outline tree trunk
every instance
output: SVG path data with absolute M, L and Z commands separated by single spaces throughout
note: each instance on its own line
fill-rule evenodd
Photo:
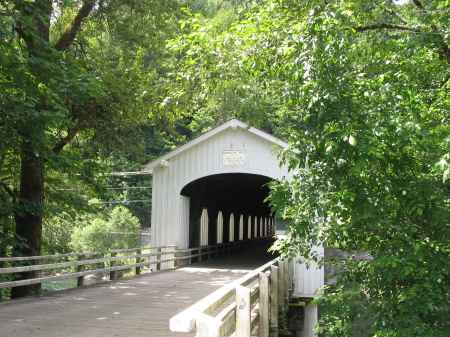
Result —
M 36 154 L 28 147 L 23 150 L 21 162 L 20 202 L 23 210 L 15 216 L 16 225 L 16 233 L 26 241 L 27 247 L 20 247 L 20 254 L 24 256 L 34 256 L 41 255 L 42 223 L 42 219 L 44 195 L 44 162 L 43 158 Z M 11 298 L 15 298 L 40 294 L 41 284 L 36 285 L 13 287 L 11 293 Z M 40 271 L 32 272 L 22 273 L 21 280 L 40 276 Z
M 45 161 L 43 157 L 39 155 L 39 151 L 35 151 L 36 143 L 45 139 L 45 130 L 35 130 L 33 134 L 22 134 L 24 142 L 21 157 L 20 206 L 15 216 L 17 235 L 24 239 L 27 246 L 15 247 L 15 256 L 34 256 L 41 255 L 44 191 L 44 169 Z M 39 59 L 46 60 L 51 48 L 49 42 L 51 20 L 50 20 L 53 9 L 53 0 L 35 0 L 33 3 L 36 9 L 34 19 L 36 26 L 35 34 L 24 29 L 21 25 L 17 25 L 16 31 L 28 47 L 30 59 Z M 83 21 L 89 14 L 96 2 L 95 0 L 84 0 L 77 14 L 57 43 L 57 52 L 64 52 L 70 47 Z M 10 298 L 15 298 L 40 294 L 41 284 L 13 287 Z M 59 153 L 75 136 L 82 124 L 80 120 L 73 130 L 69 130 L 68 135 L 54 146 L 47 144 L 55 153 Z M 41 83 L 47 83 L 49 74 L 31 64 L 30 71 Z M 40 113 L 47 109 L 47 102 L 45 94 L 41 94 L 35 111 Z M 42 272 L 21 273 L 20 280 L 39 277 Z M 32 261 L 35 265 L 41 261 Z M 40 92 L 39 88 L 36 92 Z

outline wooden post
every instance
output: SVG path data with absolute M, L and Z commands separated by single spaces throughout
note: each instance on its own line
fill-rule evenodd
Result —
M 284 310 L 284 288 L 285 280 L 284 282 L 285 276 L 285 265 L 284 261 L 279 260 L 278 265 L 278 307 L 280 311 Z
M 251 335 L 251 290 L 245 287 L 237 285 L 236 290 L 236 337 L 250 337 Z
M 278 337 L 278 267 L 273 265 L 271 266 L 270 281 L 270 333 L 269 337 Z
M 264 236 L 263 227 L 263 223 L 264 221 L 262 217 L 260 219 L 259 229 L 260 237 L 263 237 Z
M 114 280 L 116 277 L 116 271 L 114 270 L 115 271 L 110 271 L 110 280 Z M 115 261 L 110 261 L 110 267 L 114 267 L 115 265 Z M 111 253 L 110 256 L 112 257 L 114 257 L 118 254 L 116 253 Z
M 141 270 L 141 269 L 138 265 L 135 269 L 136 276 L 137 275 L 139 275 Z M 136 263 L 140 263 L 141 262 L 141 258 L 140 257 L 136 257 Z M 141 250 L 140 249 L 136 251 L 138 253 L 136 254 L 141 254 Z
M 259 336 L 269 336 L 269 328 L 270 324 L 269 313 L 269 276 L 265 273 L 260 273 L 259 276 L 260 277 L 259 282 L 259 293 L 260 291 L 259 300 Z
M 285 263 L 285 275 L 286 273 L 285 281 L 284 290 L 285 302 L 287 306 L 289 303 L 289 299 L 290 293 L 292 286 L 292 264 L 290 261 L 286 260 Z
M 83 276 L 79 276 L 77 279 L 77 287 L 82 287 L 84 282 L 84 278 Z M 85 265 L 78 265 L 77 267 L 77 271 L 79 272 L 83 272 L 85 269 Z M 85 255 L 82 255 L 78 256 L 78 261 L 81 261 L 85 259 Z
M 175 250 L 174 255 L 174 267 L 178 267 L 179 265 L 179 259 L 178 261 L 179 253 L 179 246 L 177 246 L 173 249 Z
M 155 256 L 157 256 L 157 260 L 161 260 L 161 249 L 159 246 L 157 249 L 157 253 L 159 253 Z M 161 270 L 161 263 L 157 263 L 156 266 L 156 270 Z
M 196 324 L 197 330 L 196 337 L 220 337 L 224 336 L 220 333 L 220 328 L 221 322 L 217 319 L 208 315 L 201 313 L 196 317 Z

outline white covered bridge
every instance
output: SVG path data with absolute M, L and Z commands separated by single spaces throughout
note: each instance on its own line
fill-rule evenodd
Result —
M 250 126 L 236 119 L 233 119 L 208 132 L 146 165 L 145 169 L 153 174 L 152 220 L 152 246 L 179 245 L 181 249 L 218 244 L 232 241 L 245 240 L 261 236 L 274 234 L 276 220 L 271 215 L 268 205 L 264 201 L 268 194 L 269 190 L 266 184 L 273 179 L 280 179 L 289 175 L 287 166 L 280 166 L 276 151 L 286 147 L 286 143 L 260 130 Z M 293 297 L 306 299 L 314 297 L 315 290 L 324 284 L 323 270 L 312 267 L 308 269 L 297 264 L 295 270 L 296 276 Z M 316 320 L 316 308 L 310 308 L 309 312 L 311 325 Z M 323 252 L 322 247 L 316 248 Z
M 181 249 L 202 245 L 218 243 L 221 239 L 225 242 L 259 236 L 267 232 L 269 224 L 273 224 L 268 206 L 263 201 L 268 195 L 267 183 L 273 179 L 279 179 L 288 174 L 287 169 L 279 166 L 275 151 L 288 144 L 272 136 L 235 119 L 233 119 L 146 165 L 145 169 L 153 173 L 152 226 L 152 245 L 178 244 Z M 235 223 L 235 232 L 230 234 L 229 218 Z M 223 235 L 217 228 L 217 219 L 223 223 Z M 201 225 L 201 218 L 208 214 L 208 221 L 203 221 L 203 229 Z M 200 234 L 207 229 L 208 236 Z M 263 227 L 261 232 L 261 222 Z

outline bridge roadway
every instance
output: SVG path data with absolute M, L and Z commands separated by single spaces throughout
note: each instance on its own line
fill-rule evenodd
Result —
M 157 337 L 194 336 L 194 333 L 177 333 L 169 331 L 169 319 L 222 286 L 244 275 L 251 270 L 255 269 L 274 258 L 273 254 L 267 253 L 268 244 L 229 255 L 195 263 L 187 266 L 134 276 L 88 286 L 51 293 L 39 296 L 5 302 L 0 302 L 0 337 L 35 337 L 124 336 L 128 337 L 139 336 Z

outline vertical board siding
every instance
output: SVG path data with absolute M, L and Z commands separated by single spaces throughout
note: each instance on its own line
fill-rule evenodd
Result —
M 181 196 L 180 201 L 180 224 L 179 229 L 180 227 L 179 245 L 183 247 L 184 246 L 188 246 L 189 242 L 188 243 L 189 227 L 189 215 L 190 203 L 190 199 L 189 197 Z
M 305 264 L 295 264 L 295 270 L 294 270 L 296 282 L 295 282 L 293 294 L 294 297 L 314 297 L 317 288 L 323 286 L 324 282 L 324 269 L 319 267 L 312 263 L 308 269 Z M 315 246 L 312 250 L 316 251 L 319 255 L 324 254 L 324 250 L 323 246 Z

